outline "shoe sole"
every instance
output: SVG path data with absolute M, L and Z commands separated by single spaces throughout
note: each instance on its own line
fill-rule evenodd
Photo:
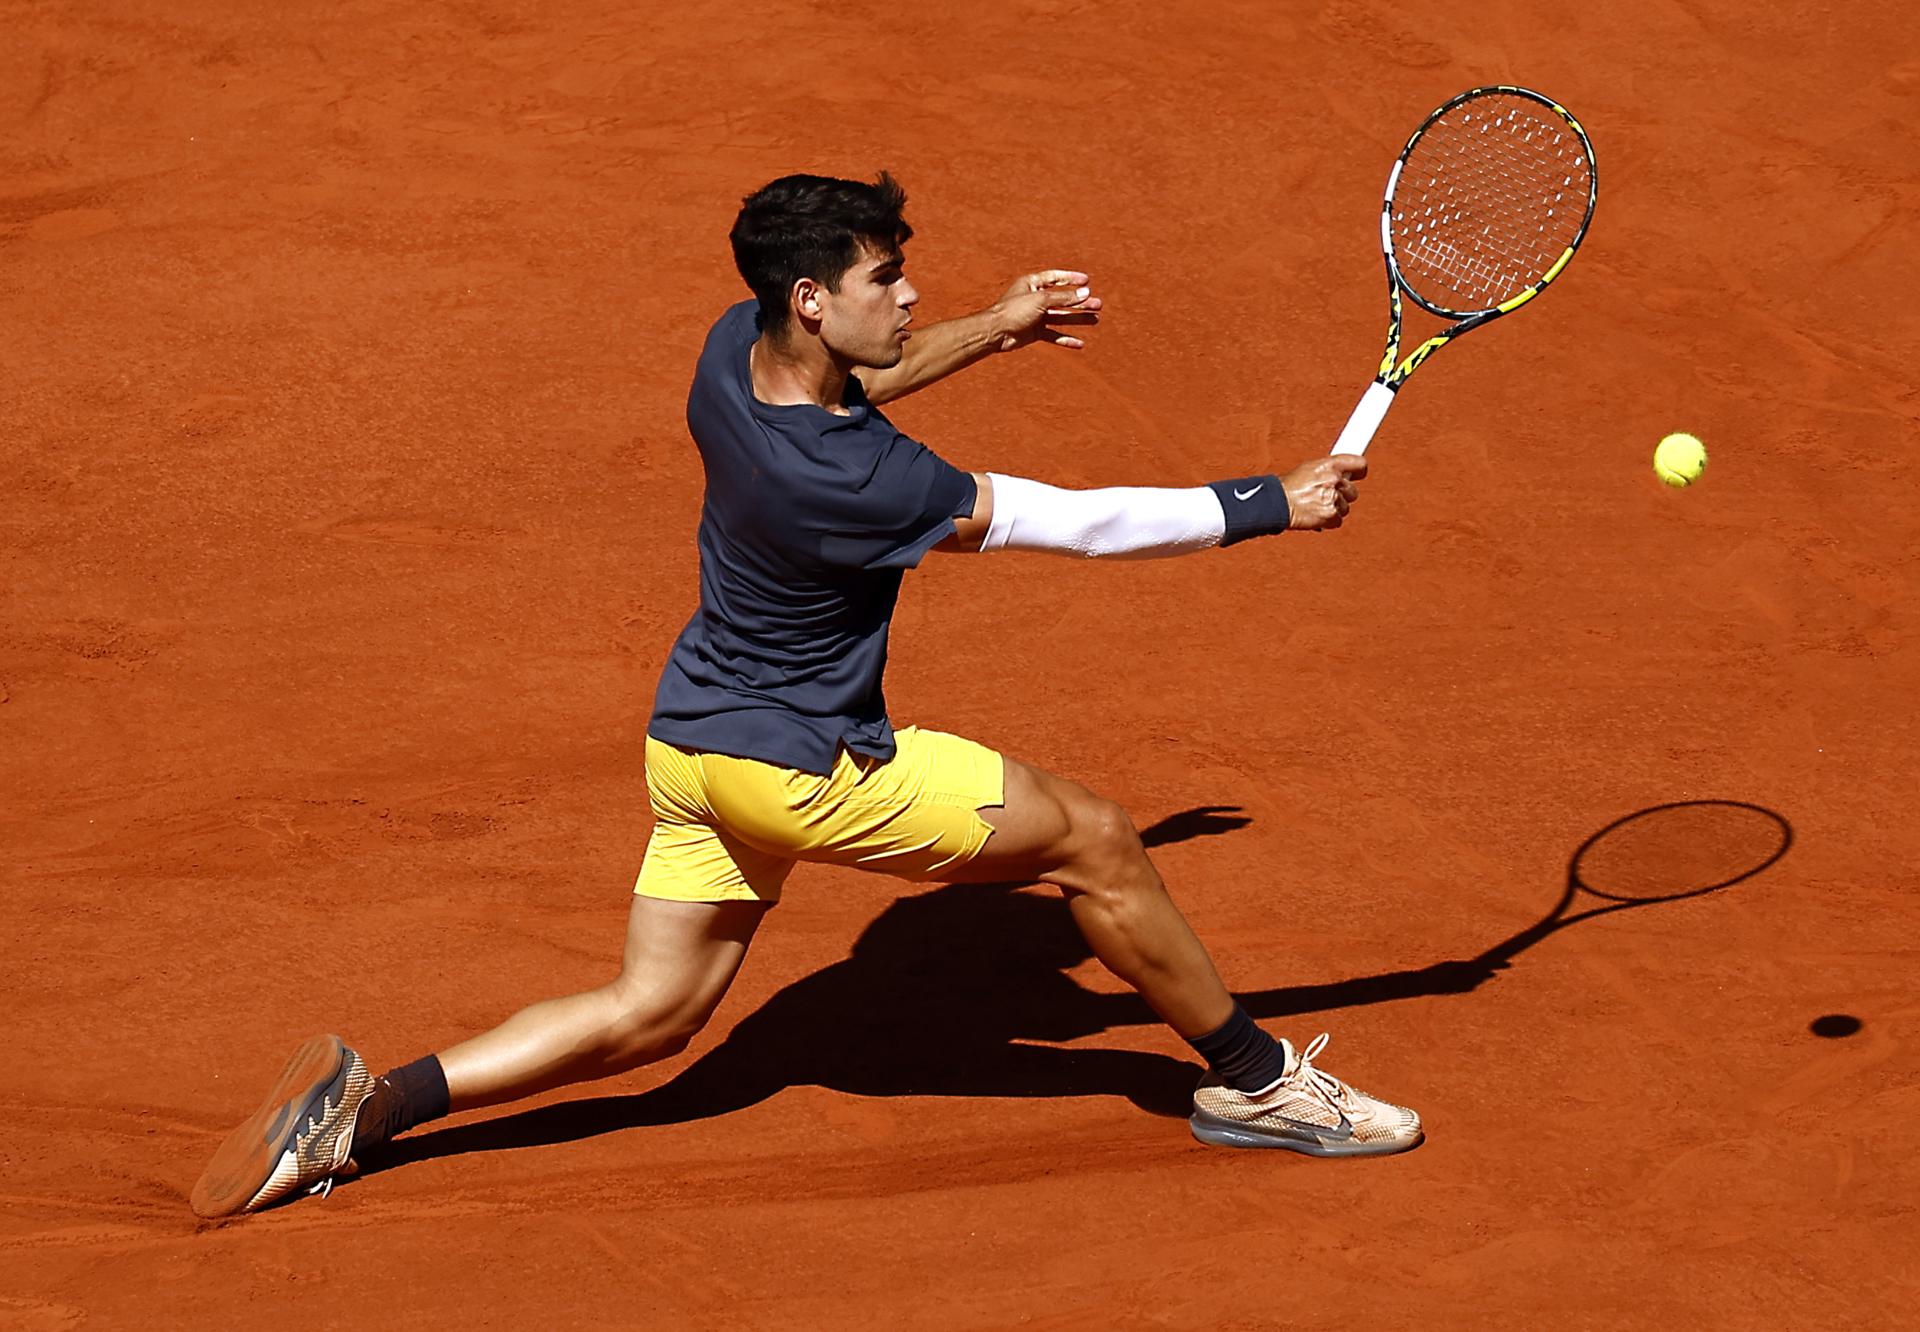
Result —
M 1323 1158 L 1391 1155 L 1410 1150 L 1424 1141 L 1424 1132 L 1417 1133 L 1409 1139 L 1361 1142 L 1350 1139 L 1328 1139 L 1313 1135 L 1303 1128 L 1299 1137 L 1263 1130 L 1196 1109 L 1189 1119 L 1191 1131 L 1196 1139 L 1209 1145 L 1245 1149 L 1277 1149 Z
M 373 1085 L 359 1056 L 335 1036 L 311 1037 L 295 1052 L 259 1109 L 223 1140 L 189 1198 L 195 1214 L 212 1219 L 254 1211 L 290 1193 L 296 1186 L 326 1178 L 346 1163 L 359 1108 Z

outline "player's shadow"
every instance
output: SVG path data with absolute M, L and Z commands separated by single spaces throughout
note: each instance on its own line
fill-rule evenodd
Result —
M 783 988 L 670 1081 L 642 1093 L 575 1100 L 401 1139 L 364 1164 L 367 1174 L 426 1157 L 570 1141 L 623 1129 L 709 1118 L 754 1105 L 788 1087 L 813 1085 L 865 1096 L 929 1095 L 1034 1097 L 1118 1095 L 1161 1115 L 1185 1114 L 1198 1068 L 1166 1055 L 1113 1049 L 1067 1050 L 1027 1042 L 1064 1041 L 1158 1019 L 1138 996 L 1088 991 L 1065 972 L 1092 956 L 1062 898 L 1007 884 L 947 885 L 892 902 L 860 935 L 848 957 Z M 1251 822 L 1236 806 L 1202 806 L 1176 814 L 1141 832 L 1150 847 L 1228 833 Z
M 1064 1049 L 1034 1042 L 1066 1042 L 1158 1019 L 1136 994 L 1089 991 L 1066 973 L 1092 956 L 1061 898 L 1004 885 L 947 885 L 893 902 L 863 932 L 847 958 L 788 986 L 738 1023 L 721 1042 L 664 1084 L 641 1093 L 575 1100 L 401 1139 L 366 1165 L 369 1173 L 415 1160 L 479 1151 L 565 1142 L 630 1128 L 687 1122 L 745 1109 L 793 1086 L 818 1086 L 861 1096 L 1122 1097 L 1157 1115 L 1186 1115 L 1198 1065 L 1157 1053 L 1115 1049 Z M 1540 920 L 1467 959 L 1339 981 L 1243 992 L 1237 997 L 1255 1018 L 1272 1019 L 1400 999 L 1471 992 L 1506 968 L 1518 954 L 1572 921 L 1566 911 L 1595 847 L 1617 830 L 1667 811 L 1721 807 L 1764 815 L 1778 840 L 1771 853 L 1736 851 L 1746 868 L 1683 895 L 1713 890 L 1752 876 L 1784 854 L 1792 833 L 1777 813 L 1734 802 L 1695 802 L 1640 811 L 1601 830 L 1574 851 L 1561 900 Z M 1172 816 L 1141 833 L 1149 847 L 1229 832 L 1251 821 L 1234 807 L 1207 806 Z

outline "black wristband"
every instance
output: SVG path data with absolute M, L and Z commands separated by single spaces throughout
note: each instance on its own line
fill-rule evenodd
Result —
M 1268 475 L 1209 483 L 1209 488 L 1215 491 L 1225 515 L 1225 534 L 1220 544 L 1224 547 L 1248 538 L 1286 532 L 1290 524 L 1290 510 L 1282 483 L 1276 475 Z

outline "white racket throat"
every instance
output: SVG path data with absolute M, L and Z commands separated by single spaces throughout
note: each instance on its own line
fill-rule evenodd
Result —
M 1333 455 L 1364 455 L 1395 398 L 1395 390 L 1385 383 L 1377 380 L 1369 385 L 1347 421 L 1331 451 Z

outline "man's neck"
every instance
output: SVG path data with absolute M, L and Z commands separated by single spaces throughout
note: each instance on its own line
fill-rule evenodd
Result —
M 764 335 L 750 347 L 750 376 L 755 397 L 770 405 L 812 404 L 838 415 L 850 415 L 844 401 L 846 382 L 852 370 L 815 338 L 790 339 L 783 345 Z

